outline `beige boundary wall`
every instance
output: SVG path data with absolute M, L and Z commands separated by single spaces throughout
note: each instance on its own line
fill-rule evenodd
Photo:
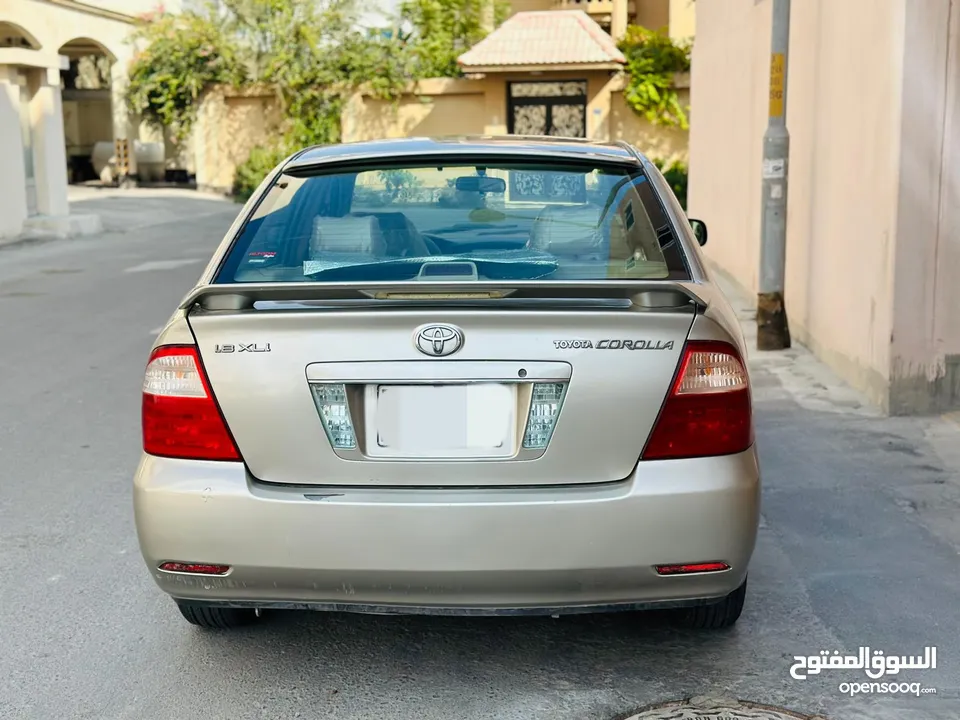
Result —
M 252 149 L 260 145 L 269 145 L 280 131 L 282 116 L 275 92 L 269 87 L 237 89 L 226 87 L 216 87 L 205 93 L 200 102 L 197 117 L 189 143 L 192 149 L 193 167 L 198 188 L 206 191 L 231 193 L 236 168 L 247 159 Z
M 431 79 L 419 82 L 396 102 L 379 100 L 359 92 L 349 100 L 342 116 L 342 142 L 417 136 L 445 137 L 469 134 L 506 135 L 506 82 L 513 80 L 537 80 L 586 79 L 588 84 L 587 135 L 594 140 L 628 140 L 653 158 L 670 162 L 687 160 L 687 131 L 651 125 L 630 108 L 622 98 L 622 79 L 601 71 L 574 73 L 546 73 L 533 77 L 527 73 L 477 79 Z M 191 141 L 193 165 L 199 187 L 216 192 L 230 192 L 237 166 L 245 160 L 254 146 L 266 144 L 280 131 L 281 117 L 275 95 L 270 88 L 236 90 L 225 86 L 208 91 L 201 100 Z M 689 77 L 679 76 L 677 80 L 682 103 L 689 104 Z
M 960 407 L 960 226 L 960 0 L 803 0 L 792 5 L 787 120 L 791 141 L 785 292 L 791 333 L 886 410 L 896 414 L 937 412 Z M 760 233 L 762 140 L 767 120 L 771 0 L 714 0 L 698 4 L 692 78 L 690 214 L 706 221 L 711 231 L 706 255 L 748 291 L 756 293 Z
M 526 73 L 489 75 L 481 79 L 432 79 L 419 82 L 397 102 L 383 101 L 358 92 L 350 101 L 343 115 L 343 141 L 348 142 L 379 138 L 418 136 L 452 136 L 470 134 L 502 135 L 507 133 L 507 83 L 519 81 L 565 80 L 586 80 L 588 84 L 587 137 L 596 140 L 627 140 L 652 157 L 668 161 L 687 161 L 687 131 L 652 125 L 629 107 L 622 96 L 623 78 L 604 71 L 581 72 L 545 72 L 536 76 Z M 681 102 L 689 104 L 689 77 L 679 76 L 677 80 Z

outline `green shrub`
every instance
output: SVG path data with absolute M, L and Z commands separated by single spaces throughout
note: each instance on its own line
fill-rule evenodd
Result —
M 279 148 L 271 148 L 259 146 L 253 149 L 247 159 L 236 168 L 232 191 L 234 199 L 240 202 L 246 202 L 259 186 L 267 175 L 284 159 L 291 153 Z
M 688 176 L 688 168 L 687 164 L 680 161 L 676 161 L 668 165 L 662 160 L 653 160 L 653 163 L 658 167 L 673 190 L 684 210 L 687 208 Z
M 653 124 L 688 129 L 688 117 L 673 86 L 675 74 L 689 72 L 691 45 L 685 42 L 676 42 L 665 33 L 647 29 L 640 26 L 629 26 L 625 35 L 618 45 L 626 59 L 627 82 L 624 91 L 625 100 L 633 109 Z

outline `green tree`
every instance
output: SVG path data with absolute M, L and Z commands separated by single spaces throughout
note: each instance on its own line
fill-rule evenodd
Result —
M 456 77 L 463 74 L 456 61 L 459 56 L 486 36 L 491 28 L 501 23 L 506 18 L 510 5 L 502 0 L 403 0 L 400 6 L 400 19 L 412 27 L 411 48 L 415 73 L 419 77 Z
M 264 83 L 275 88 L 287 121 L 283 141 L 289 145 L 335 142 L 339 137 L 339 114 L 344 98 L 362 83 L 367 83 L 377 96 L 394 97 L 411 74 L 408 56 L 399 42 L 357 29 L 355 0 L 212 0 L 202 10 L 181 15 L 160 14 L 146 19 L 134 32 L 134 42 L 143 48 L 131 65 L 128 101 L 132 109 L 153 123 L 174 129 L 178 136 L 186 136 L 195 117 L 197 99 L 208 86 L 221 83 Z
M 131 109 L 152 124 L 171 129 L 175 137 L 183 139 L 189 132 L 196 115 L 198 97 L 211 83 L 239 84 L 245 77 L 244 67 L 232 42 L 213 18 L 192 13 L 180 15 L 160 14 L 144 19 L 133 32 L 131 42 L 142 49 L 135 54 L 128 70 L 129 84 L 126 98 Z
M 412 28 L 410 32 L 361 31 L 357 22 L 359 0 L 208 0 L 200 9 L 177 16 L 160 13 L 143 18 L 133 37 L 140 50 L 131 65 L 128 101 L 133 110 L 155 124 L 172 128 L 178 137 L 186 137 L 195 118 L 198 97 L 213 84 L 265 84 L 274 88 L 285 120 L 282 132 L 251 154 L 248 162 L 238 169 L 238 196 L 250 192 L 273 161 L 303 146 L 338 142 L 340 138 L 340 116 L 346 99 L 361 86 L 381 99 L 396 99 L 411 80 L 427 77 L 461 75 L 455 58 L 486 35 L 489 28 L 506 16 L 504 0 L 404 0 L 400 7 L 399 26 Z

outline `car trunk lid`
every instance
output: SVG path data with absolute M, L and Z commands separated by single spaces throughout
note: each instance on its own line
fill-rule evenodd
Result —
M 249 472 L 261 481 L 297 485 L 474 487 L 594 483 L 622 480 L 634 469 L 673 381 L 696 306 L 678 287 L 662 284 L 645 297 L 604 297 L 540 297 L 530 288 L 519 297 L 477 302 L 423 297 L 419 302 L 370 300 L 383 290 L 364 293 L 368 300 L 311 300 L 307 290 L 279 298 L 263 288 L 198 294 L 188 300 L 189 320 L 212 389 Z M 432 330 L 443 330 L 436 340 L 446 353 L 446 330 L 460 334 L 450 355 L 434 355 Z M 548 414 L 560 407 L 552 426 Z

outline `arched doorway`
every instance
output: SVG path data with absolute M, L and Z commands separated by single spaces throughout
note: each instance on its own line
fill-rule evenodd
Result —
M 0 20 L 0 48 L 20 48 L 34 50 L 41 50 L 41 45 L 34 36 L 18 25 Z
M 76 38 L 62 45 L 58 52 L 69 59 L 69 68 L 61 71 L 61 84 L 68 179 L 70 183 L 101 182 L 102 165 L 113 155 L 114 121 L 112 102 L 112 69 L 116 59 L 109 51 L 96 41 L 86 38 Z

